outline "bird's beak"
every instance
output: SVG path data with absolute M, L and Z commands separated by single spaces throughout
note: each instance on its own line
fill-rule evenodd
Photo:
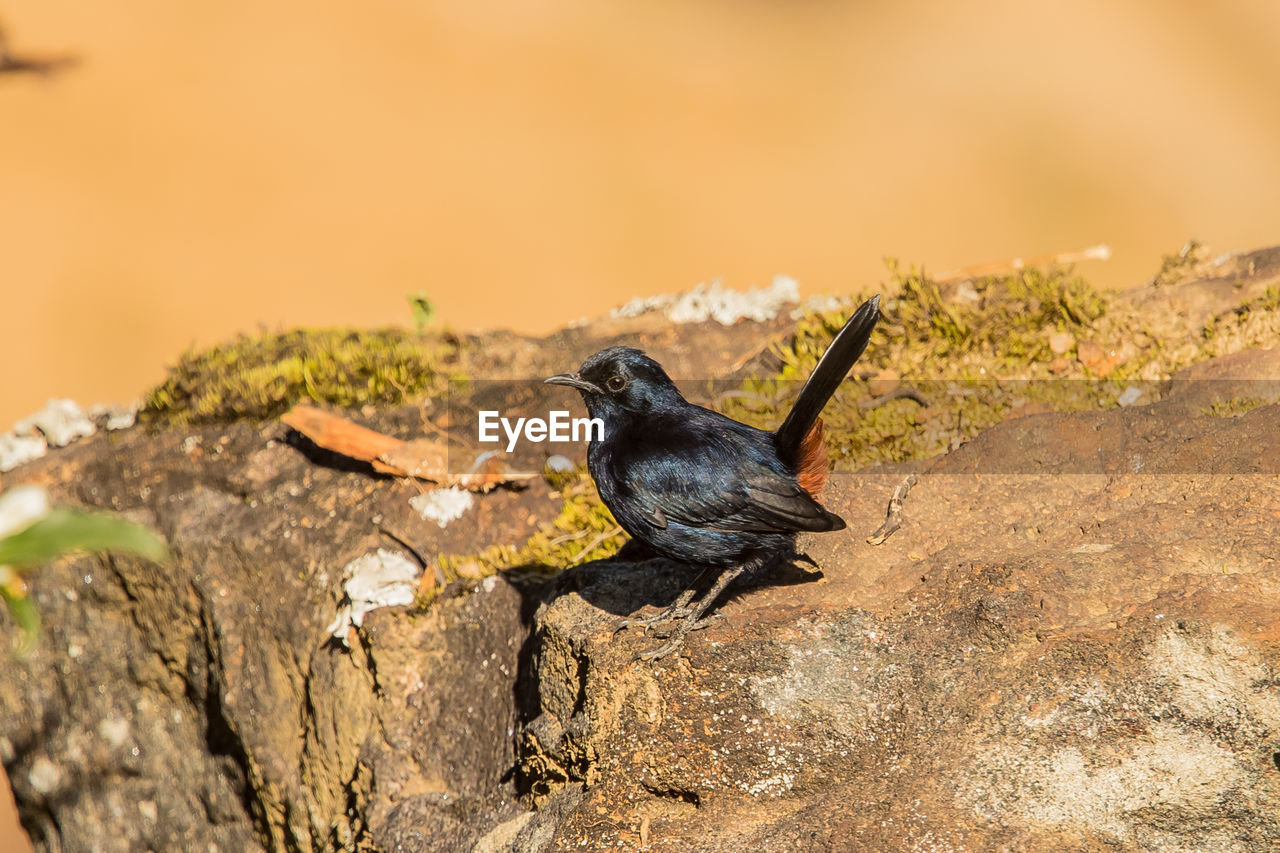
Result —
M 577 373 L 570 374 L 561 374 L 549 377 L 544 380 L 544 384 L 562 385 L 575 388 L 583 392 L 596 393 L 600 393 L 601 389 L 596 386 L 592 383 L 584 379 Z

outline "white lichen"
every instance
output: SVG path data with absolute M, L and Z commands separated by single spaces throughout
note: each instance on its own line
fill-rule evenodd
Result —
M 691 291 L 634 299 L 611 312 L 614 318 L 634 317 L 652 311 L 663 310 L 670 321 L 680 324 L 696 323 L 714 320 L 724 325 L 731 325 L 742 319 L 764 322 L 776 317 L 785 306 L 797 303 L 799 298 L 798 283 L 790 277 L 778 275 L 769 287 L 741 291 L 725 288 L 718 280 L 700 284 Z
M 400 553 L 379 549 L 375 553 L 366 554 L 349 563 L 343 570 L 346 601 L 326 631 L 347 645 L 349 628 L 362 625 L 365 614 L 380 607 L 409 605 L 414 601 L 420 573 L 420 566 Z
M 47 452 L 48 446 L 44 438 L 39 435 L 20 436 L 13 433 L 0 434 L 0 472 L 6 472 L 26 463 L 42 457 Z
M 434 521 L 439 527 L 444 528 L 451 522 L 459 518 L 474 505 L 474 497 L 470 492 L 456 487 L 449 487 L 430 491 L 409 499 L 410 506 L 421 515 L 424 520 Z
M 1138 401 L 1144 394 L 1143 390 L 1130 384 L 1117 399 L 1118 406 L 1125 407 L 1132 405 Z
M 117 405 L 95 404 L 89 408 L 88 415 L 96 422 L 102 422 L 108 431 L 116 431 L 131 428 L 136 422 L 138 410 L 137 403 L 130 405 Z
M 545 466 L 547 470 L 553 473 L 567 473 L 573 471 L 576 466 L 573 461 L 564 455 L 556 454 L 550 456 L 546 459 Z
M 38 429 L 50 446 L 62 447 L 80 438 L 92 435 L 96 430 L 96 426 L 83 410 L 74 401 L 67 399 L 50 399 L 41 410 L 15 423 L 13 433 L 19 436 L 33 436 Z

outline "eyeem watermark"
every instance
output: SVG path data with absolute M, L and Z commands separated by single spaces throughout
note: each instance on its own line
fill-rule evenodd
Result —
M 884 415 L 872 435 L 888 429 L 859 458 L 935 458 L 951 453 L 986 429 L 1003 431 L 1002 452 L 958 454 L 952 463 L 973 474 L 1110 474 L 1116 471 L 1150 474 L 1280 475 L 1280 455 L 1268 430 L 1280 403 L 1280 378 L 1265 378 L 1160 380 L 1073 378 L 999 380 L 970 378 L 902 380 L 897 393 L 884 395 L 869 409 Z M 456 474 L 475 473 L 477 452 L 531 453 L 521 464 L 532 466 L 543 450 L 581 459 L 587 440 L 602 440 L 604 425 L 589 418 L 574 390 L 543 384 L 542 379 L 471 379 L 449 394 L 442 420 L 458 430 L 447 435 L 447 471 Z M 688 400 L 765 429 L 777 428 L 804 382 L 786 381 L 744 395 L 742 381 L 684 377 L 677 382 Z M 830 401 L 824 414 L 850 432 L 861 430 L 867 404 L 880 392 L 849 380 Z M 844 447 L 845 436 L 828 426 L 828 447 Z
M 498 428 L 504 432 L 507 440 L 506 451 L 512 452 L 521 436 L 532 443 L 549 442 L 577 442 L 585 440 L 602 440 L 604 435 L 604 424 L 600 418 L 571 418 L 568 410 L 551 410 L 548 419 L 519 417 L 514 420 L 501 416 L 497 410 L 483 410 L 478 413 L 478 441 L 493 443 L 501 441 Z

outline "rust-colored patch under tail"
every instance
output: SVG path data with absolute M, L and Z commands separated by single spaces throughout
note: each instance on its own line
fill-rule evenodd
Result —
M 823 422 L 819 417 L 802 440 L 798 460 L 798 481 L 801 487 L 815 499 L 819 499 L 829 477 L 829 466 L 823 434 Z

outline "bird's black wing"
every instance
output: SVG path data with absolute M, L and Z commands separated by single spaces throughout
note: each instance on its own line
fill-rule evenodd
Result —
M 701 433 L 699 442 L 675 442 L 649 453 L 632 453 L 616 470 L 620 482 L 647 522 L 662 528 L 672 521 L 698 528 L 727 531 L 792 533 L 802 531 L 826 531 L 844 528 L 844 521 L 827 511 L 792 478 L 774 470 L 757 455 L 764 452 L 738 434 L 720 434 L 710 431 Z

